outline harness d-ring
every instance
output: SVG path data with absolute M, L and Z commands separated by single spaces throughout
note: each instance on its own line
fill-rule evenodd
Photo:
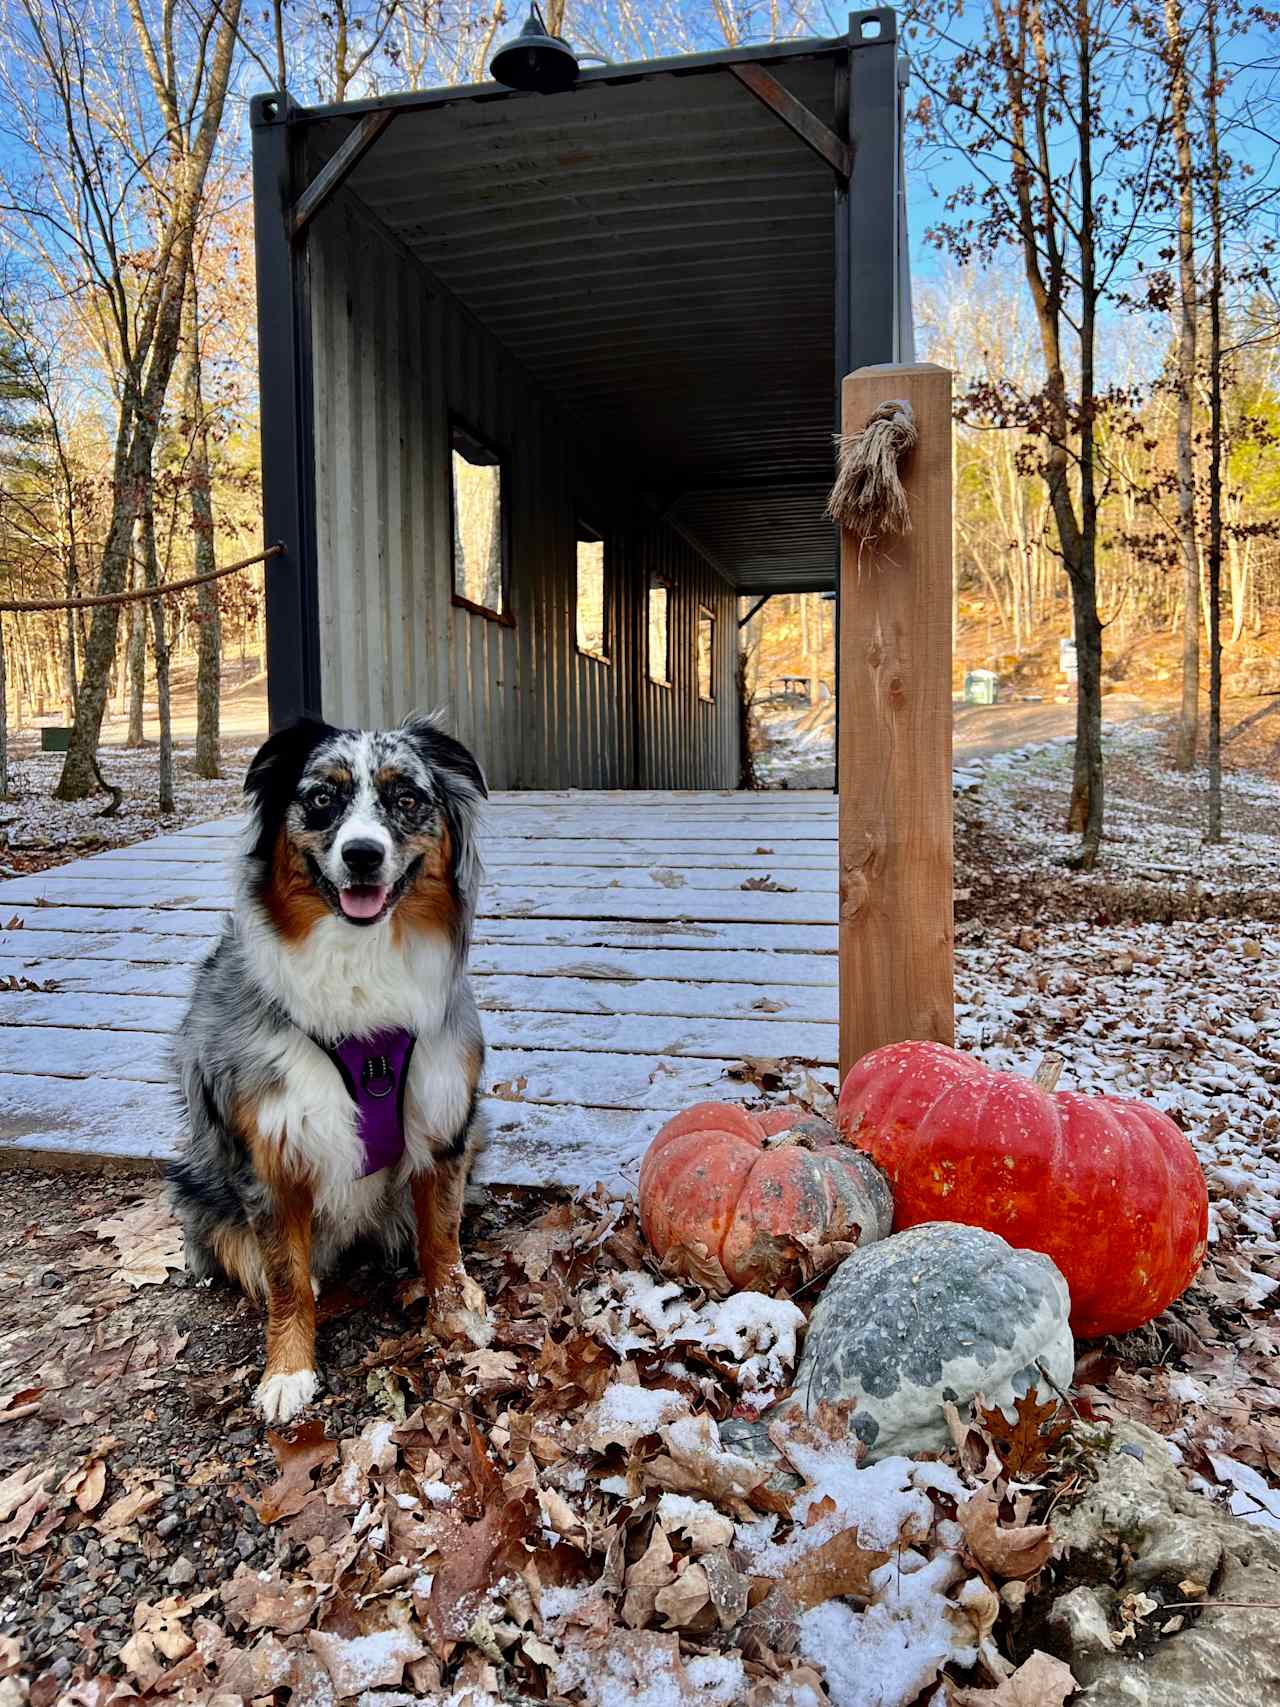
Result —
M 375 1057 L 366 1057 L 362 1071 L 362 1083 L 370 1096 L 381 1099 L 389 1095 L 396 1087 L 396 1081 L 391 1072 L 385 1054 Z M 374 1081 L 382 1081 L 381 1088 Z

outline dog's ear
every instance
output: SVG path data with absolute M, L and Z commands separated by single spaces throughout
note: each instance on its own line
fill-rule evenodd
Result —
M 339 732 L 319 719 L 303 717 L 273 733 L 255 755 L 245 779 L 244 791 L 252 803 L 255 831 L 252 855 L 261 858 L 269 855 L 282 820 L 310 756 L 321 743 Z
M 488 792 L 484 776 L 479 763 L 465 746 L 441 727 L 438 714 L 413 713 L 401 725 L 432 769 L 438 772 L 451 772 L 463 779 L 480 798 L 487 798 Z
M 481 767 L 467 748 L 441 728 L 437 717 L 414 713 L 401 725 L 435 778 L 453 845 L 454 876 L 469 917 L 476 903 L 481 873 L 478 844 L 478 816 L 481 801 L 489 794 Z

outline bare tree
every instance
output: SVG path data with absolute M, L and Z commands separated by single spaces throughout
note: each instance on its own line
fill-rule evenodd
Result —
M 96 580 L 99 592 L 119 593 L 126 581 L 134 530 L 149 501 L 155 447 L 176 357 L 196 226 L 234 64 L 240 0 L 201 0 L 180 11 L 176 0 L 160 0 L 154 31 L 138 0 L 127 0 L 131 30 L 117 29 L 114 14 L 89 16 L 70 0 L 12 0 L 5 92 L 21 117 L 37 166 L 33 185 L 9 184 L 10 207 L 19 214 L 32 247 L 57 272 L 75 271 L 69 286 L 87 298 L 85 312 L 116 382 L 117 406 L 110 512 Z M 87 635 L 75 722 L 57 793 L 63 799 L 82 799 L 95 787 L 95 759 L 118 630 L 119 606 L 96 606 Z M 127 46 L 140 55 L 151 94 L 150 127 L 120 134 L 132 81 L 120 75 L 120 56 Z
M 1195 173 L 1189 119 L 1190 93 L 1189 49 L 1179 0 L 1166 0 L 1164 9 L 1170 94 L 1171 131 L 1175 152 L 1178 199 L 1177 240 L 1178 260 L 1176 389 L 1177 405 L 1177 532 L 1183 568 L 1183 635 L 1181 708 L 1175 764 L 1184 771 L 1194 767 L 1198 742 L 1199 708 L 1200 592 L 1201 573 L 1197 529 L 1194 442 L 1194 409 L 1196 380 L 1198 300 L 1195 225 Z
M 1099 515 L 1105 480 L 1097 430 L 1109 398 L 1097 375 L 1099 310 L 1120 285 L 1125 260 L 1152 192 L 1161 114 L 1140 115 L 1142 65 L 1129 10 L 1117 0 L 988 0 L 987 28 L 974 39 L 954 36 L 949 11 L 924 15 L 932 42 L 918 67 L 930 95 L 918 114 L 927 133 L 963 158 L 973 176 L 951 199 L 948 217 L 934 238 L 962 259 L 993 259 L 1009 245 L 1017 247 L 1038 328 L 1043 378 L 1035 394 L 983 398 L 1039 438 L 1040 467 L 1071 592 L 1078 665 L 1075 761 L 1068 825 L 1083 836 L 1077 863 L 1090 868 L 1098 857 L 1103 829 L 1103 769 L 1101 733 L 1102 625 L 1098 602 Z
M 182 398 L 184 436 L 187 441 L 186 476 L 194 550 L 195 573 L 208 575 L 215 567 L 214 528 L 207 420 L 203 402 L 197 275 L 194 267 L 189 279 L 184 315 Z M 197 775 L 211 779 L 220 776 L 220 711 L 221 627 L 217 586 L 206 582 L 197 591 L 198 650 L 196 693 L 196 735 L 194 768 Z
M 1223 359 L 1222 312 L 1224 285 L 1222 188 L 1223 166 L 1218 124 L 1219 84 L 1217 0 L 1208 0 L 1206 11 L 1208 61 L 1205 94 L 1207 160 L 1211 233 L 1211 250 L 1209 368 L 1210 408 L 1208 577 L 1209 589 L 1209 652 L 1210 674 L 1208 752 L 1209 786 L 1207 840 L 1212 844 L 1222 841 L 1221 759 L 1221 707 L 1222 673 L 1220 607 L 1223 546 Z

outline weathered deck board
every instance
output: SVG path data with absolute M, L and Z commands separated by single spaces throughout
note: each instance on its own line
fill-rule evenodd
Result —
M 484 849 L 487 873 L 470 961 L 487 1034 L 490 1142 L 479 1173 L 492 1181 L 633 1184 L 639 1156 L 663 1118 L 701 1096 L 740 1100 L 756 1093 L 732 1071 L 744 1055 L 803 1058 L 831 1083 L 836 1052 L 835 803 L 831 796 L 615 794 L 498 795 L 489 805 Z M 224 819 L 0 885 L 0 983 L 16 982 L 0 992 L 0 1145 L 64 1155 L 156 1159 L 170 1153 L 180 1131 L 166 1064 L 169 1036 L 180 1023 L 195 966 L 211 945 L 233 891 L 233 865 L 243 825 Z M 766 876 L 778 889 L 743 888 Z

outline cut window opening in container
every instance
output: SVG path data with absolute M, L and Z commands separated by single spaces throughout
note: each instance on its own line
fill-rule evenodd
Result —
M 507 618 L 508 591 L 505 486 L 503 461 L 499 453 L 465 425 L 455 421 L 451 430 L 451 474 L 453 534 L 453 591 L 455 601 L 485 616 L 501 620 Z
M 576 524 L 576 643 L 580 652 L 606 662 L 610 659 L 606 631 L 605 541 L 603 535 L 589 523 L 579 517 Z
M 697 688 L 699 699 L 706 702 L 714 702 L 714 658 L 715 616 L 709 609 L 700 606 L 698 614 L 697 641 Z
M 657 685 L 671 686 L 670 655 L 670 632 L 669 615 L 670 591 L 666 583 L 655 576 L 649 582 L 647 617 L 647 650 L 649 679 Z

